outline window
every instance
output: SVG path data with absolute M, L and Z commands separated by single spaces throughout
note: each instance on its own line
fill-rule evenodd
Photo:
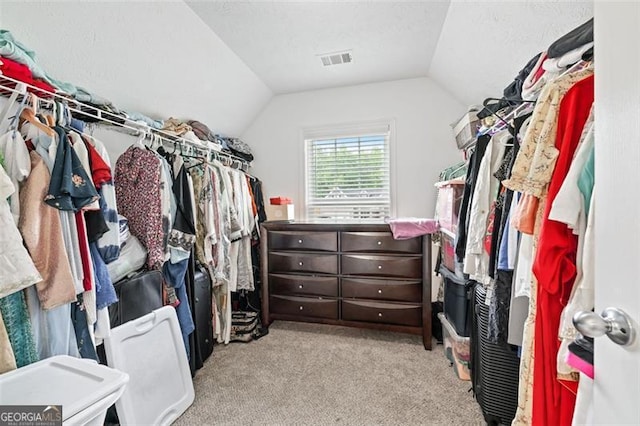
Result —
M 321 220 L 376 221 L 391 215 L 391 205 L 389 143 L 390 135 L 389 124 L 378 129 L 374 129 L 358 134 L 324 136 L 305 138 L 306 150 L 306 217 L 310 220 Z

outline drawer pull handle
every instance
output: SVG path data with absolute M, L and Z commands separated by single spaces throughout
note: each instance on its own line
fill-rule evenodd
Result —
M 302 238 L 301 240 L 300 238 L 298 241 L 299 244 L 302 244 L 303 242 Z
M 378 294 L 382 294 L 382 290 L 380 288 L 378 291 Z
M 300 305 L 299 310 L 303 310 L 303 306 L 301 306 Z
M 303 266 L 303 262 L 301 261 L 297 263 L 300 265 L 298 266 Z
M 381 270 L 382 269 L 382 265 L 378 265 L 378 269 Z
M 300 289 L 304 288 L 303 287 L 303 285 L 301 284 L 297 287 Z
M 379 312 L 378 315 L 378 317 L 382 317 L 383 316 L 381 312 Z
M 381 241 L 377 241 L 377 245 L 382 245 L 382 242 Z

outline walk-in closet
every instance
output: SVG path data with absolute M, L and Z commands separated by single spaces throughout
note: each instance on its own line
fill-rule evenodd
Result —
M 633 189 L 640 184 L 640 4 L 632 1 L 236 1 L 7 1 L 0 2 L 0 426 L 91 425 L 547 425 L 640 424 L 639 291 L 635 283 L 640 205 Z

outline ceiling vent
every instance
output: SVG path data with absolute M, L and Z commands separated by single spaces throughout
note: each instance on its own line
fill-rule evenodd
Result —
M 352 52 L 350 51 L 343 51 L 341 52 L 337 52 L 318 55 L 322 62 L 323 66 L 331 66 L 335 65 L 351 63 L 353 61 Z

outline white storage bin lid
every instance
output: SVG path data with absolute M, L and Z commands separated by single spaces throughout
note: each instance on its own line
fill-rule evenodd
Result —
M 46 359 L 4 374 L 0 376 L 0 405 L 62 405 L 63 421 L 68 419 L 91 406 L 119 389 L 128 382 L 128 375 L 120 371 L 98 364 L 94 361 L 62 355 Z
M 167 425 L 172 423 L 193 403 L 195 396 L 190 369 L 175 309 L 168 305 L 136 320 L 130 321 L 111 330 L 111 335 L 104 342 L 108 365 L 128 373 L 130 377 L 130 382 L 122 396 L 116 403 L 116 408 L 120 422 L 125 425 Z

